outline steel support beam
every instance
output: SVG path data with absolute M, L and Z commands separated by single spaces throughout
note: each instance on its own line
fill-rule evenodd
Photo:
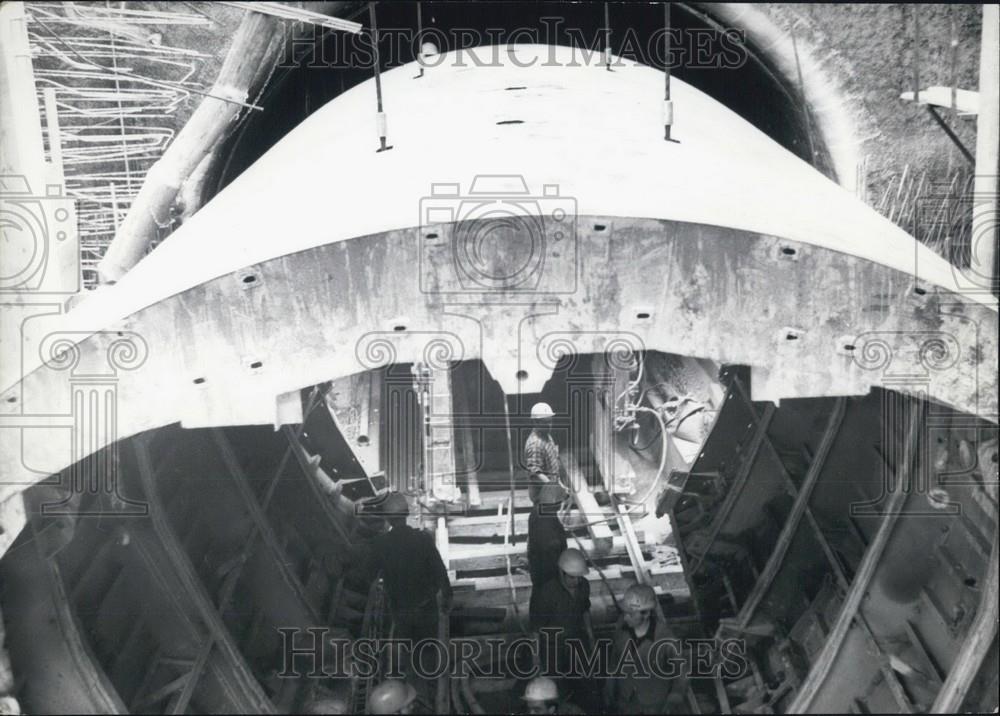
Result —
M 723 526 L 736 504 L 742 492 L 745 487 L 762 445 L 766 438 L 766 432 L 775 411 L 775 405 L 768 403 L 757 425 L 753 436 L 741 461 L 739 470 L 711 524 L 708 538 L 702 553 L 697 558 L 692 568 L 692 575 L 700 568 Z
M 833 444 L 838 434 L 845 412 L 847 398 L 841 397 L 836 399 L 818 450 L 811 463 L 801 486 L 798 491 L 791 511 L 763 570 L 743 606 L 738 620 L 739 628 L 743 629 L 748 625 L 761 601 L 780 570 L 792 541 L 797 533 L 802 517 L 809 508 L 808 504 Z
M 911 492 L 911 485 L 919 444 L 920 431 L 922 424 L 922 406 L 911 404 L 911 413 L 902 462 L 898 470 L 898 478 L 886 504 L 882 519 L 873 540 L 869 543 L 836 621 L 828 636 L 818 657 L 788 709 L 788 713 L 795 714 L 805 713 L 828 678 L 846 637 L 858 614 L 861 603 L 866 594 L 905 501 Z

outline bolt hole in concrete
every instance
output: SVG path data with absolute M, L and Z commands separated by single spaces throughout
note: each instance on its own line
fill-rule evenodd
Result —
M 523 381 L 527 379 L 528 375 L 527 371 L 523 370 L 518 370 L 515 375 L 515 376 L 518 381 Z
M 512 86 L 510 87 L 506 87 L 504 91 L 523 90 L 527 88 L 524 86 Z
M 193 384 L 199 385 L 203 384 L 206 382 L 206 378 L 200 377 L 193 380 Z
M 785 338 L 789 341 L 793 341 L 798 340 L 799 336 L 797 334 L 789 332 L 790 333 L 787 333 Z
M 263 364 L 262 363 L 261 361 L 255 361 L 251 363 L 250 363 L 249 367 L 256 370 L 257 369 L 261 368 Z
M 525 123 L 521 120 L 502 120 L 495 123 L 498 125 L 511 125 L 521 124 Z
M 977 586 L 977 579 L 973 577 L 969 577 L 964 580 L 964 584 L 968 587 L 972 588 Z
M 783 247 L 781 250 L 782 254 L 786 255 L 787 256 L 793 256 L 796 254 L 796 250 L 793 248 L 787 247 Z
M 394 332 L 402 332 L 406 331 L 406 326 L 404 325 L 396 325 L 392 328 Z
M 425 234 L 425 239 L 431 240 L 436 239 L 440 236 L 436 233 L 431 232 L 433 233 L 429 233 Z
M 17 402 L 17 397 L 15 396 L 11 396 L 6 399 L 6 402 L 11 404 Z
M 251 284 L 256 283 L 257 277 L 253 275 L 245 275 L 242 280 L 244 284 Z
M 915 287 L 914 289 L 914 293 L 921 296 L 926 295 L 927 291 L 924 289 L 919 287 Z
M 600 232 L 605 231 L 606 229 L 606 225 L 602 224 L 595 224 L 594 226 L 594 230 Z
M 856 349 L 855 345 L 851 344 L 845 344 L 843 347 L 844 350 L 848 352 L 852 352 Z
M 359 435 L 357 438 L 357 443 L 363 446 L 368 445 L 370 441 L 368 435 Z
M 640 312 L 636 314 L 636 318 L 640 320 L 645 320 L 650 318 L 650 314 L 646 312 Z

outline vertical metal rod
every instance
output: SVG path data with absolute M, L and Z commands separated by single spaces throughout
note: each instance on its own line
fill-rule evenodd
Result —
M 670 31 L 671 23 L 670 10 L 671 4 L 667 1 L 664 5 L 664 24 L 665 30 L 664 34 L 665 84 L 664 107 L 664 137 L 666 141 L 671 141 L 672 109 L 670 86 L 671 73 L 670 60 L 670 52 L 671 48 L 670 37 Z
M 605 65 L 607 71 L 611 71 L 610 63 L 611 55 L 610 41 L 611 37 L 611 30 L 609 16 L 609 6 L 608 2 L 604 2 L 604 17 L 605 39 Z
M 378 42 L 378 34 L 375 9 L 375 2 L 370 2 L 368 6 L 371 29 L 373 52 L 373 62 L 377 101 L 377 127 L 379 135 L 380 145 L 379 151 L 383 151 L 387 149 L 386 133 L 386 118 L 383 110 L 382 91 L 380 75 L 380 62 Z
M 416 2 L 417 22 L 417 35 L 416 39 L 417 51 L 417 60 L 421 57 L 423 51 L 422 48 L 422 17 L 421 2 Z M 422 63 L 419 72 L 418 77 L 424 77 L 424 69 Z
M 505 424 L 507 443 L 509 474 L 510 508 L 509 517 L 509 532 L 512 544 L 516 541 L 515 538 L 515 472 L 511 430 L 508 397 L 505 393 L 503 397 L 504 404 Z

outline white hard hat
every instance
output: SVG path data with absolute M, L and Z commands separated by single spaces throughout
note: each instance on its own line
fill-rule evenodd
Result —
M 368 700 L 368 711 L 372 714 L 396 714 L 415 700 L 417 696 L 416 689 L 410 684 L 400 679 L 388 679 L 377 686 L 371 693 Z
M 553 701 L 558 699 L 558 691 L 556 683 L 550 678 L 540 676 L 532 680 L 528 685 L 523 696 L 523 700 L 536 702 Z
M 333 696 L 317 699 L 307 703 L 303 709 L 304 713 L 309 714 L 323 715 L 350 714 L 350 709 L 346 699 L 342 696 Z
M 544 402 L 539 402 L 534 405 L 531 410 L 531 419 L 542 419 L 551 418 L 555 415 L 554 412 L 549 404 Z
M 558 566 L 560 570 L 570 576 L 577 577 L 581 577 L 586 575 L 588 571 L 586 560 L 583 554 L 580 550 L 573 548 L 566 548 L 560 555 L 558 561 Z
M 628 611 L 650 610 L 655 609 L 657 601 L 656 593 L 651 586 L 644 584 L 634 584 L 627 589 L 623 597 L 623 608 Z

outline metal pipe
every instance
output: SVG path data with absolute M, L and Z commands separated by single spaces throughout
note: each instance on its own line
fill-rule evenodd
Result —
M 975 159 L 973 155 L 965 146 L 961 140 L 944 120 L 933 105 L 927 104 L 926 107 L 929 113 L 936 122 L 963 155 L 971 164 L 975 164 Z

